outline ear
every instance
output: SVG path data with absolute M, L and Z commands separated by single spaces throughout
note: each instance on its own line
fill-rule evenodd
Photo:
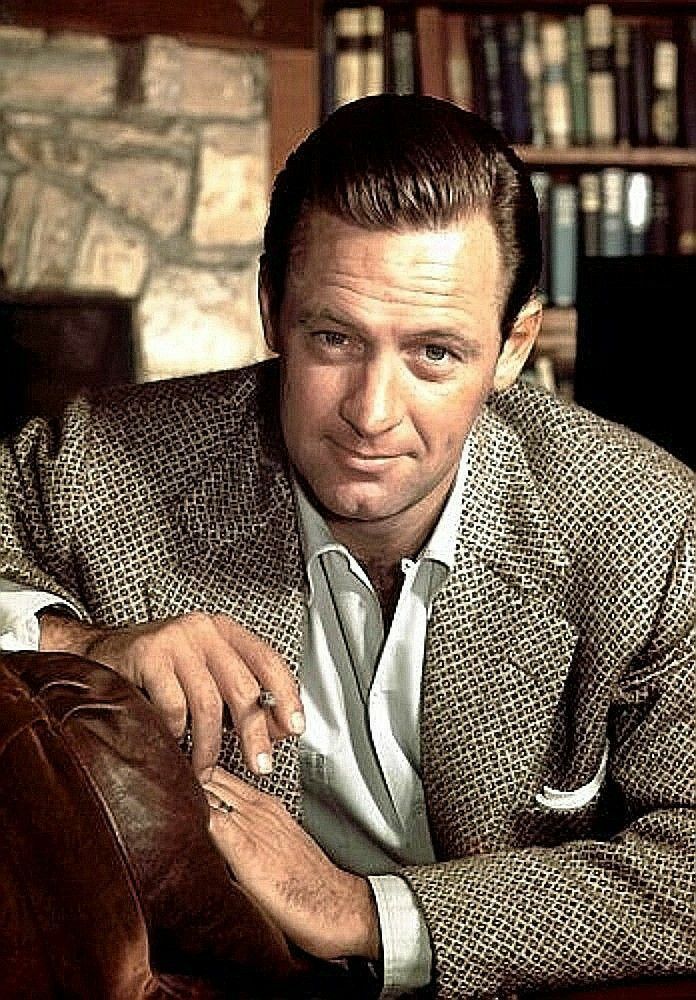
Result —
M 258 278 L 258 294 L 259 306 L 265 341 L 270 351 L 278 353 L 279 336 L 274 319 L 274 311 L 272 307 L 272 298 L 269 289 L 269 281 L 265 257 L 261 256 Z
M 542 314 L 542 303 L 536 298 L 531 298 L 519 313 L 499 355 L 494 375 L 493 388 L 498 391 L 509 388 L 517 379 L 533 347 L 541 326 Z

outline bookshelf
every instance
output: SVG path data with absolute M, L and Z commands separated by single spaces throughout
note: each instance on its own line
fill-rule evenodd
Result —
M 461 0 L 382 0 L 385 61 L 395 58 L 395 31 L 411 32 L 414 90 L 454 100 L 481 112 L 504 130 L 519 153 L 535 172 L 549 175 L 549 183 L 576 187 L 578 243 L 584 238 L 580 175 L 595 174 L 597 185 L 613 172 L 613 181 L 620 180 L 627 200 L 629 180 L 639 174 L 646 206 L 648 197 L 658 200 L 673 210 L 671 244 L 649 243 L 646 221 L 642 253 L 696 252 L 695 219 L 683 219 L 671 187 L 684 174 L 696 176 L 696 139 L 693 134 L 696 111 L 696 40 L 688 41 L 687 16 L 696 23 L 695 0 L 618 0 L 602 5 L 582 0 L 479 0 L 478 4 Z M 517 138 L 508 127 L 513 100 L 504 88 L 514 89 L 514 71 L 522 72 L 525 88 L 533 86 L 519 50 L 511 57 L 501 40 L 517 36 L 517 46 L 524 45 L 528 12 L 536 16 L 539 100 L 546 101 L 545 86 L 559 77 L 550 59 L 559 63 L 568 86 L 567 96 L 554 94 L 549 106 L 565 101 L 565 121 L 556 122 L 557 134 L 541 136 L 528 122 L 526 139 Z M 572 304 L 557 303 L 547 288 L 548 301 L 537 354 L 549 356 L 562 383 L 572 382 L 577 318 Z M 594 76 L 589 84 L 590 70 L 612 73 L 612 123 L 597 122 L 595 116 L 603 81 Z M 584 61 L 583 74 L 575 94 L 570 89 L 571 20 L 575 21 Z M 325 39 L 328 25 L 335 24 L 336 12 L 348 8 L 369 10 L 370 1 L 327 0 L 320 11 Z M 332 38 L 333 51 L 357 54 L 366 39 L 344 37 Z M 579 85 L 585 87 L 585 135 L 576 130 L 576 104 Z M 326 72 L 333 63 L 321 41 L 323 65 L 322 114 L 327 112 Z M 385 89 L 391 89 L 399 74 L 385 65 Z M 651 104 L 659 97 L 668 119 L 658 117 Z M 487 60 L 497 61 L 498 78 L 491 82 Z M 630 253 L 639 253 L 640 239 L 631 231 Z M 465 70 L 450 64 L 462 57 L 461 46 L 466 43 Z M 637 80 L 642 51 L 647 54 L 640 85 Z M 610 15 L 594 12 L 590 23 L 587 8 L 607 8 Z M 690 45 L 691 68 L 686 78 L 686 48 Z M 682 225 L 692 228 L 683 235 L 675 230 Z M 614 256 L 615 249 L 603 247 L 602 253 Z M 643 106 L 635 108 L 641 87 Z M 491 38 L 495 39 L 495 50 L 490 57 Z M 665 79 L 674 91 L 665 93 Z M 545 33 L 541 25 L 556 25 Z M 578 254 L 587 250 L 578 244 Z

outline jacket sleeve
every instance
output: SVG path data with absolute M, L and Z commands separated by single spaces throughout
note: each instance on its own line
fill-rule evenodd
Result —
M 89 424 L 89 406 L 83 399 L 68 407 L 64 423 L 33 418 L 16 437 L 4 441 L 0 446 L 0 577 L 31 590 L 44 591 L 63 598 L 87 616 L 80 598 L 79 574 L 74 557 L 76 535 L 80 508 L 84 498 L 83 478 L 87 428 Z
M 594 839 L 572 840 L 553 847 L 533 846 L 468 857 L 426 867 L 408 868 L 402 873 L 415 892 L 429 930 L 434 954 L 433 975 L 435 994 L 441 1000 L 507 995 L 510 991 L 625 978 L 693 974 L 696 970 L 696 696 L 694 618 L 696 614 L 696 545 L 693 516 L 683 534 L 672 565 L 672 575 L 648 646 L 618 681 L 607 725 L 609 753 L 605 787 L 612 800 L 612 825 Z

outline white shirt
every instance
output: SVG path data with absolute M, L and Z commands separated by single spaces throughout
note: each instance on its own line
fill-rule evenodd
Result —
M 435 862 L 420 775 L 420 711 L 422 670 L 427 624 L 432 603 L 453 565 L 466 471 L 464 456 L 454 487 L 428 543 L 415 560 L 402 559 L 403 582 L 391 626 L 386 636 L 378 598 L 362 567 L 345 547 L 338 543 L 296 482 L 295 489 L 309 586 L 306 640 L 301 682 L 307 729 L 300 742 L 305 826 L 336 864 L 369 878 L 379 911 L 384 967 L 384 997 L 429 983 L 432 957 L 427 930 L 412 892 L 404 880 L 389 873 L 404 865 Z
M 369 878 L 378 909 L 383 953 L 385 999 L 428 984 L 431 974 L 431 952 L 428 932 L 413 894 L 405 881 L 392 873 L 404 865 L 435 862 L 420 776 L 419 713 L 426 630 L 432 603 L 453 565 L 466 471 L 466 448 L 454 486 L 427 544 L 415 560 L 402 560 L 403 583 L 390 629 L 385 636 L 379 599 L 364 571 L 347 549 L 335 541 L 324 521 L 295 482 L 301 534 L 309 584 L 305 649 L 300 682 L 307 726 L 300 745 L 304 816 L 308 831 L 338 865 Z M 51 594 L 31 591 L 0 578 L 0 650 L 38 649 L 39 629 L 35 613 L 46 605 L 67 603 Z

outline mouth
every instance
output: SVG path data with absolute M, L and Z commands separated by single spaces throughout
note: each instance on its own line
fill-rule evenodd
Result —
M 364 451 L 360 451 L 332 440 L 330 443 L 338 453 L 342 462 L 355 467 L 376 469 L 389 463 L 397 460 L 404 456 L 400 453 L 380 453 Z

